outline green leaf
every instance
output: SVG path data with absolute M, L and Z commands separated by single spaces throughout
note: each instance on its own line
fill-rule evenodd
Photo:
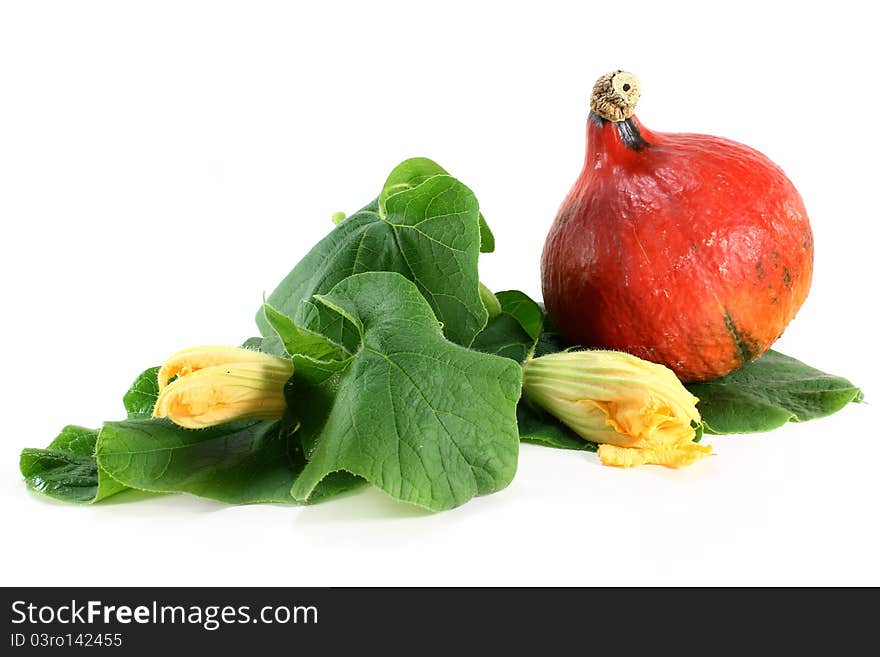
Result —
M 540 306 L 523 293 L 514 290 L 500 292 L 496 296 L 502 311 L 490 319 L 486 327 L 477 337 L 472 345 L 472 349 L 509 358 L 523 364 L 532 354 L 544 323 L 544 315 Z
M 302 504 L 311 505 L 319 503 L 337 496 L 357 489 L 365 486 L 367 482 L 360 477 L 345 471 L 339 471 L 330 474 L 321 481 L 306 501 L 301 501 Z
M 392 195 L 416 187 L 432 177 L 439 175 L 449 175 L 447 171 L 435 162 L 427 158 L 410 158 L 397 166 L 389 175 L 378 200 L 380 214 L 385 214 L 385 201 Z M 480 242 L 480 251 L 484 253 L 492 253 L 495 248 L 495 239 L 481 212 L 479 218 Z
M 503 312 L 489 321 L 486 327 L 476 338 L 470 348 L 478 351 L 508 358 L 513 360 L 520 364 L 525 362 L 534 346 L 535 341 L 527 334 L 518 320 L 507 312 Z
M 836 412 L 851 402 L 862 402 L 862 392 L 848 380 L 822 372 L 786 355 L 770 350 L 761 357 L 724 377 L 711 381 L 685 385 L 700 400 L 698 407 L 707 433 L 720 434 L 762 432 L 772 430 L 790 421 L 801 422 L 826 416 Z
M 280 430 L 281 423 L 276 421 L 240 421 L 197 430 L 182 428 L 165 419 L 143 419 L 104 423 L 97 449 L 98 463 L 116 479 L 133 488 L 150 492 L 185 493 L 233 504 L 267 503 L 296 504 L 289 491 L 305 463 L 299 444 Z M 336 477 L 318 495 L 322 499 L 362 483 L 351 477 Z
M 517 416 L 520 438 L 524 442 L 532 443 L 554 448 L 595 452 L 598 448 L 598 444 L 586 441 L 560 422 L 540 409 L 531 406 L 524 400 L 519 403 L 517 410 Z
M 302 325 L 313 332 L 317 333 L 326 337 L 334 343 L 343 346 L 346 351 L 350 353 L 356 351 L 360 343 L 360 337 L 355 327 L 343 317 L 319 303 L 309 300 L 301 303 L 301 311 Z
M 267 299 L 268 303 L 279 312 L 290 317 L 297 325 L 315 330 L 306 320 L 305 315 L 311 312 L 308 302 L 313 295 L 325 293 L 349 275 L 373 271 L 396 272 L 415 282 L 442 324 L 446 337 L 467 347 L 487 323 L 487 312 L 480 299 L 477 266 L 480 244 L 477 202 L 472 192 L 460 182 L 446 175 L 435 175 L 412 187 L 403 189 L 385 198 L 382 212 L 366 209 L 346 219 L 310 251 Z M 261 309 L 256 320 L 263 335 L 270 335 L 271 329 Z
M 530 353 L 533 357 L 537 357 L 566 350 L 571 346 L 558 334 L 549 317 L 544 310 L 543 305 L 536 302 L 519 290 L 500 291 L 497 295 L 503 312 L 515 318 L 521 327 L 523 332 L 528 335 L 532 342 Z
M 521 368 L 512 361 L 472 351 L 447 341 L 427 302 L 414 284 L 398 274 L 373 272 L 348 277 L 316 301 L 347 319 L 359 332 L 361 343 L 355 355 L 345 360 L 310 364 L 294 359 L 295 372 L 288 400 L 300 422 L 308 463 L 291 489 L 295 499 L 309 499 L 318 484 L 332 472 L 346 471 L 360 476 L 395 498 L 435 511 L 461 505 L 475 495 L 491 493 L 507 486 L 515 473 L 518 449 L 515 410 L 521 387 Z
M 545 313 L 542 331 L 537 341 L 535 348 L 534 356 L 537 357 L 563 351 L 571 347 L 556 330 L 549 317 Z
M 123 398 L 123 403 L 129 419 L 145 418 L 151 417 L 159 393 L 158 378 L 159 367 L 153 367 L 146 370 L 139 375 L 125 394 Z
M 63 428 L 61 432 L 46 449 L 27 448 L 22 451 L 20 459 L 20 469 L 30 489 L 61 501 L 75 503 L 93 503 L 126 489 L 124 485 L 114 480 L 98 467 L 94 454 L 99 431 L 71 425 Z
M 545 319 L 545 314 L 539 304 L 534 301 L 523 292 L 517 290 L 501 291 L 496 294 L 502 310 L 516 318 L 524 330 L 534 341 L 538 340 L 543 330 Z
M 300 324 L 300 303 L 309 300 L 314 293 L 328 290 L 337 282 L 354 272 L 364 260 L 361 251 L 368 253 L 371 264 L 392 267 L 396 264 L 394 257 L 382 258 L 383 254 L 371 248 L 374 243 L 382 246 L 371 238 L 370 231 L 378 218 L 375 203 L 351 216 L 345 221 L 338 225 L 306 254 L 268 297 L 266 301 L 280 312 L 292 318 Z M 275 335 L 266 318 L 262 305 L 255 319 L 262 335 Z
M 266 318 L 281 340 L 288 355 L 302 355 L 317 360 L 336 360 L 344 358 L 349 355 L 346 349 L 323 335 L 296 325 L 291 319 L 275 310 L 270 304 L 264 304 L 264 310 Z

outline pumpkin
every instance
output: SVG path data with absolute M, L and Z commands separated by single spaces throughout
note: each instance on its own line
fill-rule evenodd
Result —
M 761 153 L 745 145 L 715 136 L 653 132 L 632 114 L 641 89 L 634 75 L 618 70 L 599 79 L 593 90 L 587 133 L 586 159 L 579 177 L 563 203 L 550 230 L 542 255 L 542 286 L 547 311 L 559 333 L 572 344 L 623 351 L 669 367 L 684 381 L 702 381 L 722 376 L 763 354 L 779 337 L 805 301 L 812 280 L 813 236 L 801 196 L 780 168 Z

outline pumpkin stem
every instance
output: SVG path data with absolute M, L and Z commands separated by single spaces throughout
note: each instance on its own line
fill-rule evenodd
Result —
M 640 94 L 640 85 L 637 78 L 630 73 L 619 70 L 607 74 L 599 78 L 595 84 L 592 92 L 590 104 L 592 112 L 609 121 L 617 122 L 631 118 Z

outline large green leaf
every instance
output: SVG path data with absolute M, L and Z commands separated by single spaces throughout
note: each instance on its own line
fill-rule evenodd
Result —
M 126 489 L 127 487 L 108 476 L 97 464 L 95 457 L 95 448 L 99 431 L 70 425 L 65 427 L 46 449 L 24 448 L 20 458 L 20 469 L 30 489 L 61 501 L 77 503 L 93 503 Z
M 439 175 L 449 175 L 447 171 L 435 162 L 427 158 L 418 157 L 406 160 L 397 166 L 389 175 L 378 200 L 379 213 L 384 213 L 386 209 L 385 205 L 388 198 L 394 194 L 417 186 L 432 177 Z M 480 251 L 484 253 L 490 253 L 494 251 L 495 245 L 494 237 L 481 212 L 479 218 L 480 240 Z
M 490 319 L 486 327 L 475 339 L 470 348 L 478 351 L 508 358 L 522 364 L 527 359 L 534 344 L 534 340 L 526 333 L 517 319 L 506 312 L 502 312 L 495 317 Z
M 98 462 L 113 478 L 139 490 L 169 493 L 186 493 L 233 504 L 267 503 L 296 504 L 289 491 L 305 463 L 297 442 L 281 429 L 279 421 L 240 421 L 197 430 L 185 429 L 163 419 L 141 419 L 105 423 L 100 435 L 97 451 Z M 355 477 L 337 476 L 330 480 L 317 497 L 325 497 L 328 492 L 337 493 L 359 484 Z
M 279 422 L 265 421 L 242 421 L 199 430 L 184 429 L 165 419 L 141 419 L 104 423 L 97 451 L 98 462 L 114 478 L 133 488 L 155 492 L 187 493 L 235 504 L 259 502 L 295 503 L 288 492 L 296 474 L 289 450 L 287 437 L 279 434 Z
M 480 299 L 477 266 L 480 248 L 479 210 L 477 200 L 468 188 L 448 175 L 433 175 L 414 186 L 402 185 L 383 199 L 382 207 L 370 206 L 343 221 L 305 256 L 267 299 L 268 303 L 280 313 L 289 317 L 299 326 L 313 329 L 306 316 L 314 310 L 309 301 L 313 295 L 325 293 L 349 275 L 373 271 L 397 272 L 412 280 L 428 301 L 449 339 L 467 347 L 486 324 L 487 312 Z M 263 335 L 271 335 L 271 329 L 261 309 L 256 319 Z
M 324 335 L 296 325 L 292 320 L 278 311 L 268 304 L 265 304 L 264 309 L 266 319 L 275 331 L 282 342 L 288 356 L 304 355 L 317 360 L 338 360 L 349 356 L 347 349 Z
M 356 351 L 360 343 L 360 337 L 354 326 L 334 311 L 313 300 L 301 302 L 301 310 L 302 326 L 314 332 L 324 336 L 334 343 L 342 346 L 350 353 Z
M 490 318 L 485 329 L 475 339 L 471 347 L 476 350 L 509 358 L 521 364 L 532 355 L 542 331 L 544 316 L 541 307 L 521 291 L 512 290 L 497 293 L 496 297 L 500 311 Z
M 356 353 L 347 359 L 322 363 L 294 359 L 295 373 L 288 403 L 301 422 L 301 431 L 309 462 L 292 487 L 294 497 L 304 500 L 310 497 L 318 484 L 331 473 L 345 471 L 361 476 L 394 497 L 431 510 L 448 509 L 462 504 L 475 495 L 491 493 L 505 487 L 515 474 L 518 451 L 515 410 L 521 387 L 521 369 L 515 362 L 463 348 L 446 340 L 430 307 L 416 286 L 398 274 L 374 272 L 353 276 L 339 283 L 329 294 L 317 297 L 317 301 L 340 315 L 356 327 L 362 341 Z
M 763 432 L 774 429 L 790 421 L 801 422 L 826 416 L 836 412 L 851 402 L 862 401 L 862 392 L 847 379 L 822 372 L 786 355 L 770 350 L 761 357 L 726 376 L 712 381 L 688 384 L 687 388 L 700 399 L 698 406 L 707 433 L 721 434 Z
M 495 293 L 503 311 L 514 317 L 519 322 L 523 329 L 534 341 L 538 340 L 543 330 L 545 321 L 545 314 L 540 305 L 533 300 L 524 293 L 518 290 L 509 290 Z

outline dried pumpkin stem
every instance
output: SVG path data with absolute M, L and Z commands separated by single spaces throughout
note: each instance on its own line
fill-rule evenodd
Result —
M 592 92 L 590 105 L 592 112 L 607 120 L 614 122 L 624 121 L 633 115 L 640 93 L 640 85 L 637 78 L 633 74 L 619 70 L 607 74 L 599 78 L 595 84 Z

